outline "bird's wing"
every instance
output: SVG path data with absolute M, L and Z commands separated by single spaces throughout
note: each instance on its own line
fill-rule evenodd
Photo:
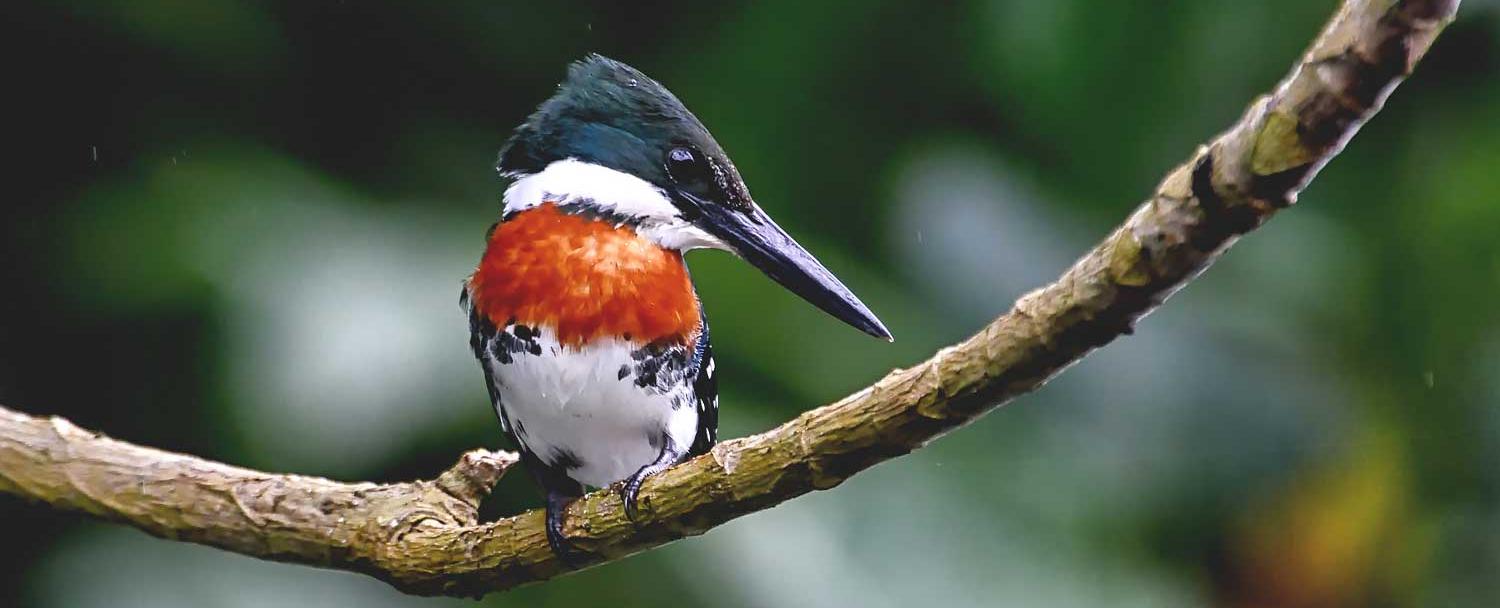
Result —
M 471 301 L 467 284 L 460 293 L 460 305 L 468 314 L 471 334 L 470 343 L 474 355 L 479 362 L 484 374 L 486 387 L 494 410 L 499 418 L 502 430 L 513 445 L 521 446 L 504 411 L 502 400 L 495 382 L 492 368 L 493 362 L 489 354 L 497 332 L 492 322 L 481 312 L 476 310 Z
M 692 445 L 689 450 L 689 455 L 694 456 L 708 452 L 717 443 L 718 421 L 718 389 L 714 359 L 712 353 L 707 322 L 705 317 L 701 324 L 701 331 L 696 346 L 695 357 L 698 361 L 698 368 L 693 384 L 693 390 L 698 411 L 698 422 L 697 431 Z

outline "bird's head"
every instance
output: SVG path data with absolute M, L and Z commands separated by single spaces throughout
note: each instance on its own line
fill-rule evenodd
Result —
M 725 250 L 739 256 L 794 293 L 837 318 L 873 336 L 890 340 L 890 333 L 868 308 L 814 257 L 787 234 L 755 203 L 733 163 L 699 120 L 668 89 L 629 66 L 595 54 L 573 64 L 558 91 L 519 126 L 500 154 L 497 170 L 515 180 L 505 193 L 505 213 L 510 214 L 549 202 L 567 210 L 634 227 L 638 234 L 662 247 L 682 251 L 703 247 Z

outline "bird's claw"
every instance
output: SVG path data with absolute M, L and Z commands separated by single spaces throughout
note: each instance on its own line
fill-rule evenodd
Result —
M 545 519 L 545 531 L 548 543 L 553 553 L 567 568 L 575 570 L 580 568 L 587 562 L 587 555 L 574 548 L 563 533 L 564 519 L 566 508 L 574 498 L 550 493 L 547 498 L 547 505 Z
M 623 505 L 625 514 L 628 520 L 635 522 L 637 518 L 638 510 L 637 504 L 639 491 L 644 479 L 644 475 L 636 475 L 626 480 L 621 487 L 619 492 Z
M 655 461 L 640 468 L 636 473 L 625 479 L 619 490 L 626 517 L 633 523 L 637 521 L 638 511 L 638 498 L 639 492 L 645 480 L 669 468 L 682 459 L 685 452 L 668 436 L 664 441 L 662 451 Z

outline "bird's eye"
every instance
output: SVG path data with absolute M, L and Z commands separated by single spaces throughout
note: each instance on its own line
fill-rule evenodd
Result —
M 672 180 L 681 184 L 687 184 L 706 179 L 709 173 L 707 165 L 696 151 L 685 147 L 676 147 L 669 150 L 666 155 L 667 171 Z
M 669 160 L 675 164 L 680 164 L 691 163 L 695 161 L 695 155 L 690 149 L 678 147 L 680 148 L 674 148 L 669 151 Z

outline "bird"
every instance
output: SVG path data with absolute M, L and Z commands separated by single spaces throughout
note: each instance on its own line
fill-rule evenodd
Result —
M 516 447 L 526 470 L 545 495 L 545 532 L 551 551 L 571 566 L 581 558 L 564 536 L 565 509 L 588 488 L 617 487 L 628 519 L 636 520 L 638 496 L 643 480 L 693 456 L 706 453 L 718 442 L 718 388 L 708 323 L 682 254 L 695 249 L 718 249 L 738 256 L 796 295 L 867 334 L 889 341 L 892 333 L 845 285 L 782 229 L 756 204 L 734 164 L 702 123 L 664 86 L 623 62 L 592 54 L 572 63 L 556 92 L 515 128 L 499 154 L 496 169 L 506 181 L 499 220 L 489 230 L 481 260 L 464 283 L 459 303 L 467 312 L 473 350 L 504 434 Z

